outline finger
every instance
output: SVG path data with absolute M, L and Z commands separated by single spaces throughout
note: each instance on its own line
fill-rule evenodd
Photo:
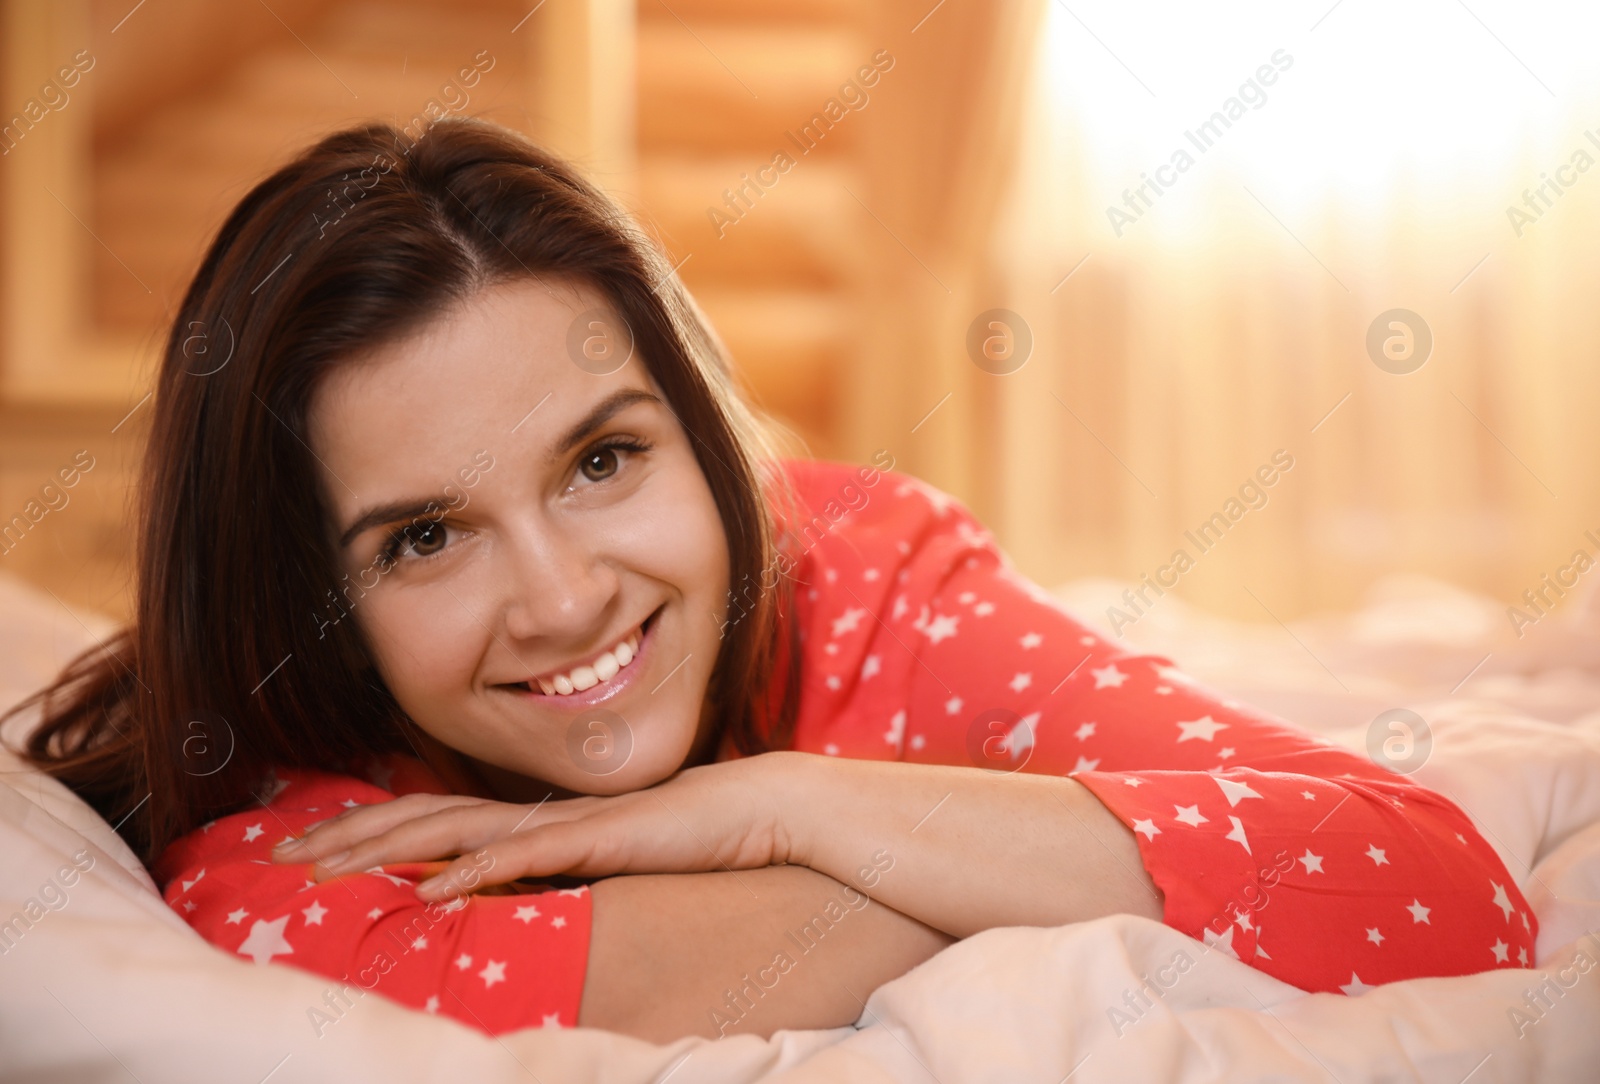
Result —
M 356 842 L 383 833 L 406 821 L 449 807 L 485 802 L 484 800 L 462 795 L 411 794 L 389 801 L 351 809 L 317 824 L 298 838 L 281 844 L 273 850 L 273 860 L 278 861 L 299 862 L 335 854 L 350 849 Z
M 483 803 L 474 805 L 457 805 L 401 822 L 385 832 L 353 842 L 346 850 L 321 858 L 313 867 L 312 876 L 318 880 L 341 873 L 368 869 L 388 863 L 422 861 L 454 856 L 481 847 L 506 833 L 508 816 L 520 814 L 520 808 L 499 803 Z
M 424 900 L 443 899 L 528 877 L 540 878 L 562 873 L 600 876 L 619 871 L 615 859 L 604 854 L 603 835 L 589 819 L 558 822 L 496 840 L 454 860 L 441 872 L 418 885 L 417 895 Z

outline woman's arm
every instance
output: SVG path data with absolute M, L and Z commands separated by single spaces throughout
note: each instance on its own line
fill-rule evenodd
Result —
M 717 1037 L 748 1032 L 766 1037 L 780 1029 L 837 1027 L 856 1021 L 869 994 L 950 944 L 953 939 L 866 897 L 824 874 L 798 865 L 680 875 L 619 876 L 593 883 L 593 925 L 579 1024 L 621 1032 L 654 1042 L 668 1042 L 687 1035 Z M 825 915 L 843 913 L 836 922 Z
M 788 849 L 788 860 L 846 879 L 855 875 L 863 853 L 881 851 L 892 857 L 894 867 L 870 889 L 874 899 L 958 938 L 997 926 L 1053 926 L 1124 912 L 1162 921 L 1162 897 L 1145 868 L 1134 835 L 1097 797 L 1073 779 L 1034 775 L 998 774 L 971 768 L 846 760 L 800 753 L 776 753 L 775 779 L 782 780 L 787 800 L 786 823 L 796 827 Z
M 567 874 L 585 877 L 759 869 L 780 863 L 807 866 L 911 918 L 955 937 L 1006 925 L 1055 925 L 1123 912 L 1161 919 L 1163 901 L 1145 871 L 1132 832 L 1074 779 L 998 774 L 970 768 L 857 761 L 793 752 L 778 752 L 684 770 L 662 785 L 618 796 L 522 805 L 421 796 L 350 812 L 318 827 L 299 845 L 316 854 L 350 851 L 312 869 L 319 878 L 388 863 L 449 854 L 461 855 L 418 889 L 423 899 L 439 899 L 457 891 L 456 878 L 473 875 L 472 886 Z M 831 918 L 844 917 L 836 902 Z

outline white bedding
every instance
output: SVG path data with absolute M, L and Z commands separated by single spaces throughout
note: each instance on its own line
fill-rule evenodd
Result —
M 1237 625 L 1191 612 L 1172 597 L 1128 632 L 1128 642 L 1170 655 L 1197 678 L 1361 748 L 1374 714 L 1401 705 L 1420 712 L 1433 728 L 1433 752 L 1417 778 L 1455 798 L 1499 850 L 1541 920 L 1536 969 L 1390 984 L 1353 997 L 1304 994 L 1155 922 L 1122 916 L 1053 929 L 997 929 L 965 940 L 873 995 L 856 1027 L 657 1046 L 588 1029 L 519 1032 L 496 1039 L 368 995 L 319 1038 L 308 1017 L 330 983 L 294 968 L 256 965 L 205 944 L 159 898 L 147 874 L 106 823 L 60 786 L 0 752 L 0 930 L 29 898 L 56 902 L 0 956 L 0 1079 L 27 1081 L 346 1081 L 454 1078 L 476 1081 L 747 1081 L 1072 1081 L 1525 1080 L 1600 1080 L 1600 900 L 1600 618 L 1578 600 L 1519 645 L 1497 641 L 1498 606 L 1425 580 L 1390 581 L 1361 612 L 1282 628 Z M 0 576 L 0 702 L 18 698 L 105 625 Z M 1084 580 L 1056 592 L 1076 615 L 1093 620 L 1122 587 Z M 1158 973 L 1177 977 L 1136 1016 L 1124 996 Z M 59 895 L 46 888 L 75 857 L 89 869 Z M 1527 996 L 1543 983 L 1547 1007 Z M 1450 690 L 1492 650 L 1470 681 Z

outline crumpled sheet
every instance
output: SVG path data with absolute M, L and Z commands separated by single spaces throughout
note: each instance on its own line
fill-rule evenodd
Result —
M 77 854 L 94 861 L 58 906 L 0 946 L 0 1079 L 26 1081 L 406 1080 L 555 1081 L 1074 1081 L 1589 1081 L 1600 1077 L 1600 832 L 1600 619 L 1581 599 L 1508 643 L 1499 606 L 1429 580 L 1388 581 L 1362 610 L 1279 627 L 1236 624 L 1196 613 L 1170 597 L 1124 637 L 1131 647 L 1167 654 L 1200 680 L 1362 749 L 1372 715 L 1400 705 L 1421 713 L 1432 728 L 1432 752 L 1416 777 L 1456 799 L 1476 820 L 1525 891 L 1541 922 L 1536 968 L 1389 984 L 1353 997 L 1303 993 L 1155 922 L 1123 915 L 1051 929 L 997 928 L 958 943 L 870 997 L 857 1027 L 655 1045 L 594 1030 L 528 1030 L 496 1038 L 368 996 L 319 1036 L 308 1015 L 330 985 L 317 975 L 235 959 L 200 940 L 158 897 L 148 875 L 107 824 L 58 784 L 0 753 L 0 928 Z M 0 696 L 18 697 L 105 625 L 0 576 Z M 1124 585 L 1084 580 L 1055 592 L 1077 616 L 1093 621 Z

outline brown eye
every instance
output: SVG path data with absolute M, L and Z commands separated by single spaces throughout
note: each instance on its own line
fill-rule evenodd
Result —
M 618 468 L 618 458 L 615 448 L 600 448 L 589 454 L 580 467 L 591 481 L 602 481 L 614 474 Z
M 414 527 L 407 531 L 407 539 L 408 547 L 414 555 L 421 557 L 429 556 L 443 548 L 446 536 L 446 531 L 442 523 L 435 522 Z

